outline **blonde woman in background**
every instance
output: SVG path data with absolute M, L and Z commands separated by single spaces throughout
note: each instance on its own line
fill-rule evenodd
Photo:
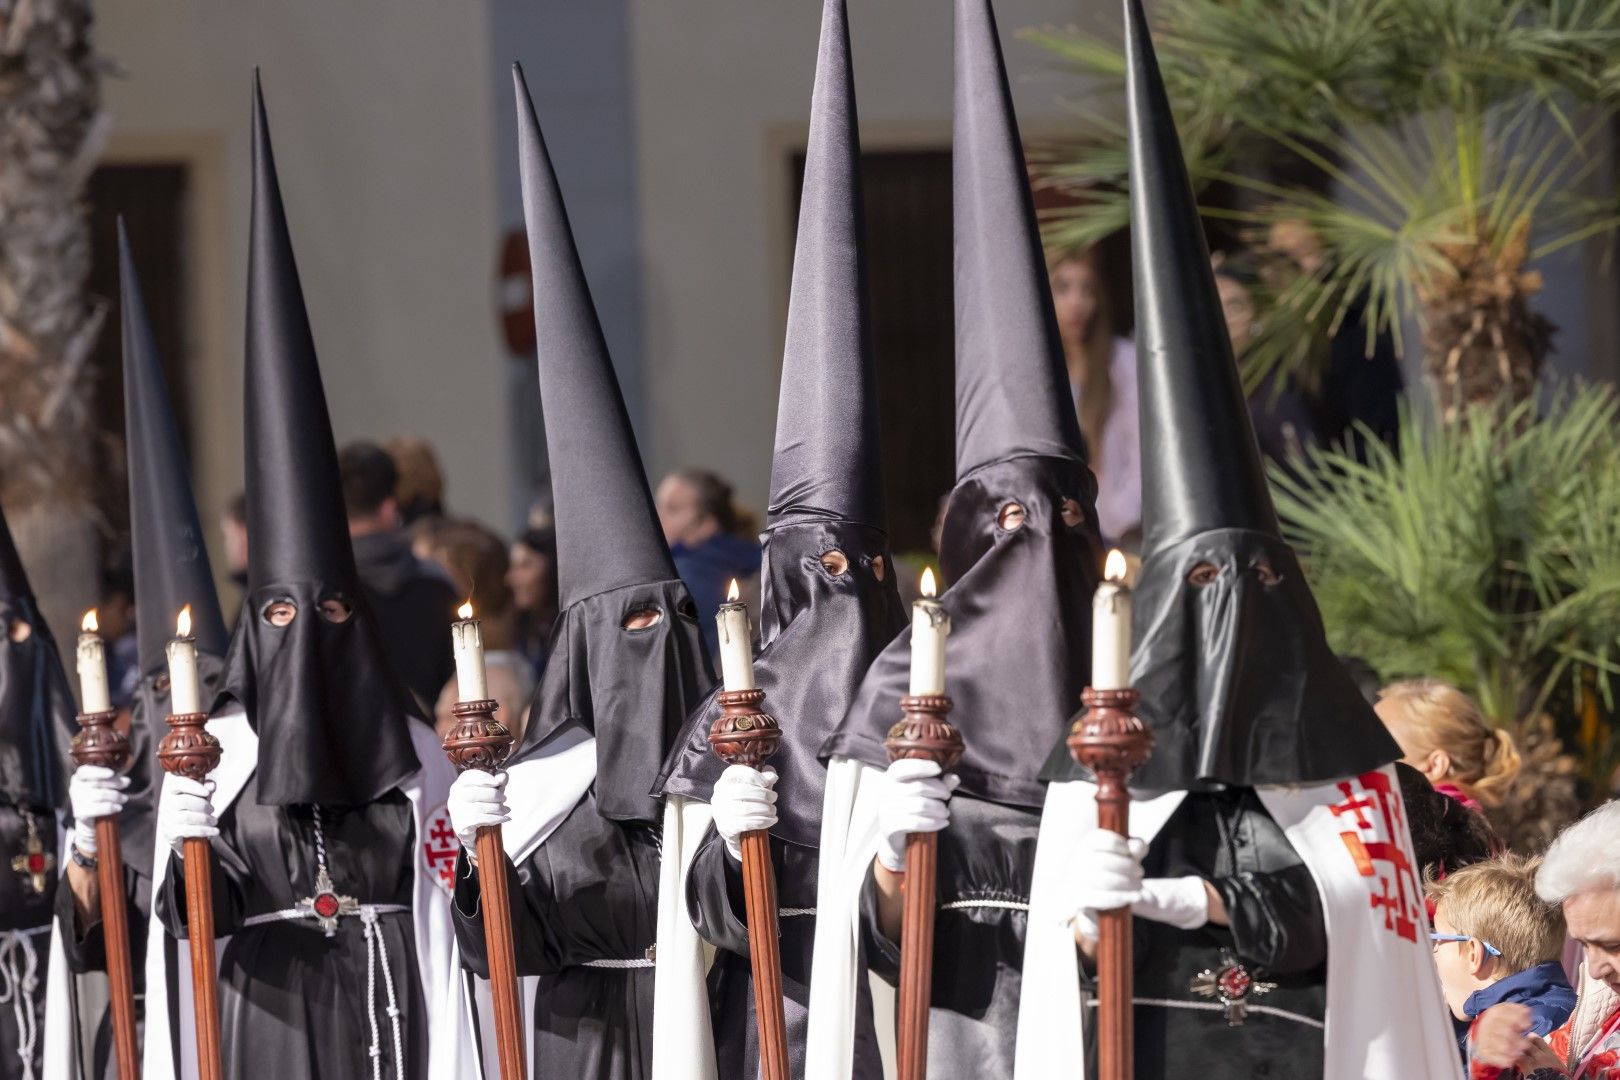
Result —
M 1091 469 L 1099 483 L 1096 506 L 1104 539 L 1134 548 L 1140 531 L 1141 509 L 1140 451 L 1134 345 L 1129 339 L 1114 335 L 1111 299 L 1095 248 L 1082 252 L 1066 251 L 1049 258 L 1048 267 L 1057 323 Z
M 1395 682 L 1382 690 L 1375 709 L 1402 749 L 1405 761 L 1423 773 L 1436 789 L 1477 812 L 1499 804 L 1520 769 L 1521 759 L 1510 732 L 1489 726 L 1475 700 L 1455 687 L 1436 679 L 1417 679 Z

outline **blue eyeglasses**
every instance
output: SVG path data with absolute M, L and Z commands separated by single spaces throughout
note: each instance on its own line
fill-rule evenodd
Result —
M 1432 944 L 1436 945 L 1441 943 L 1464 942 L 1478 940 L 1488 955 L 1495 957 L 1501 957 L 1501 951 L 1484 939 L 1477 939 L 1470 935 L 1430 932 L 1429 937 Z

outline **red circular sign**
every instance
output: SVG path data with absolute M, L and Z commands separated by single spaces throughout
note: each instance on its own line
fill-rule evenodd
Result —
M 321 893 L 314 898 L 313 909 L 316 915 L 322 918 L 329 919 L 338 915 L 340 908 L 339 899 L 333 893 Z

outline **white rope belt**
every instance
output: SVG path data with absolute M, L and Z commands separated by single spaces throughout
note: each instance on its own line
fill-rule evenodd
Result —
M 37 1024 L 38 954 L 30 938 L 50 934 L 52 927 L 49 923 L 43 926 L 22 930 L 0 931 L 0 1005 L 11 1003 L 19 1034 L 17 1053 L 21 1061 L 21 1080 L 34 1080 L 33 1059 L 38 1037 Z
M 408 913 L 411 907 L 399 904 L 364 904 L 351 911 L 340 911 L 336 917 L 358 917 L 361 921 L 367 949 L 367 998 L 371 1043 L 368 1052 L 372 1061 L 373 1080 L 382 1079 L 381 1060 L 382 1050 L 381 1031 L 377 1013 L 377 975 L 379 967 L 383 978 L 386 1001 L 386 1012 L 390 1024 L 395 1064 L 394 1077 L 405 1077 L 400 1009 L 388 951 L 378 923 L 378 917 L 385 914 Z M 249 917 L 242 921 L 243 928 L 285 921 L 292 922 L 316 919 L 315 912 L 306 908 L 294 907 Z
M 969 899 L 946 902 L 939 905 L 939 910 L 949 911 L 956 910 L 991 909 L 1016 911 L 1028 913 L 1029 909 L 1029 903 L 1024 901 L 985 899 Z
M 778 914 L 779 918 L 812 916 L 816 915 L 816 908 L 779 908 Z
M 1252 1004 L 1244 1002 L 1244 1013 L 1267 1015 L 1294 1022 L 1320 1030 L 1325 1030 L 1324 1022 L 1301 1014 L 1271 1006 Z M 1167 999 L 1135 997 L 1132 1004 L 1185 1010 L 1225 1012 L 1225 1005 L 1213 1002 L 1196 1002 Z M 1086 1003 L 1091 1008 L 1098 1008 L 1098 1001 L 1094 997 Z
M 587 961 L 577 965 L 586 968 L 614 970 L 649 969 L 655 967 L 655 960 L 643 958 L 641 959 L 602 959 Z

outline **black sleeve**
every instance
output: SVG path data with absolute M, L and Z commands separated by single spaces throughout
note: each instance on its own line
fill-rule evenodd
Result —
M 216 935 L 222 937 L 236 933 L 244 916 L 243 885 L 247 871 L 238 856 L 219 836 L 210 840 L 211 887 Z M 166 930 L 173 938 L 182 939 L 188 937 L 184 859 L 178 851 L 171 851 L 167 872 L 162 890 L 153 900 L 154 917 L 161 919 Z
M 551 929 L 552 920 L 547 914 L 550 898 L 549 877 L 542 864 L 544 846 L 530 858 L 526 882 L 508 857 L 504 861 L 511 915 L 515 964 L 518 976 L 554 975 L 564 967 L 563 943 Z M 464 966 L 480 977 L 489 978 L 485 924 L 482 913 L 481 868 L 473 866 L 464 850 L 458 858 L 452 901 L 453 920 Z
M 1307 972 L 1327 962 L 1326 926 L 1315 882 L 1307 867 L 1301 864 L 1266 872 L 1244 872 L 1210 881 L 1226 907 L 1235 952 L 1244 960 L 1280 975 Z
M 59 878 L 55 900 L 55 914 L 59 924 L 64 953 L 69 969 L 76 974 L 106 970 L 106 955 L 103 924 L 98 909 L 89 925 L 81 925 L 70 885 L 65 873 Z M 141 908 L 149 903 L 149 882 L 126 863 L 124 867 L 124 894 L 130 938 L 129 946 L 138 983 L 144 967 L 146 915 Z
M 711 944 L 746 957 L 749 953 L 745 898 L 740 864 L 731 858 L 721 837 L 711 824 L 694 858 L 688 877 L 686 898 L 691 919 L 699 935 Z
M 868 969 L 889 984 L 898 986 L 900 963 L 900 943 L 885 936 L 878 914 L 878 900 L 874 871 L 869 867 L 861 892 L 861 924 L 862 942 Z

